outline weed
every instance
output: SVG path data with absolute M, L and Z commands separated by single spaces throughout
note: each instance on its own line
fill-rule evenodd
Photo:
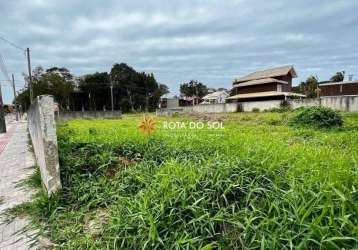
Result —
M 222 117 L 226 129 L 220 131 L 220 140 L 209 130 L 168 131 L 159 125 L 168 118 L 174 121 L 193 118 L 189 117 L 156 118 L 158 126 L 155 133 L 148 137 L 137 131 L 137 124 L 141 116 L 130 115 L 120 120 L 74 120 L 58 127 L 58 140 L 63 190 L 49 199 L 45 192 L 38 193 L 35 200 L 15 208 L 16 212 L 30 214 L 34 225 L 59 248 L 64 249 L 229 249 L 350 249 L 358 247 L 358 208 L 358 170 L 357 166 L 358 144 L 358 132 L 352 125 L 358 121 L 358 115 L 347 114 L 349 129 L 335 130 L 316 130 L 309 127 L 293 129 L 285 125 L 290 113 L 237 113 Z
M 339 113 L 329 108 L 323 107 L 307 107 L 309 108 L 304 108 L 297 111 L 296 112 L 295 116 L 292 117 L 290 121 L 290 125 L 295 126 L 310 126 L 318 128 L 329 128 L 342 126 L 343 122 L 342 117 Z

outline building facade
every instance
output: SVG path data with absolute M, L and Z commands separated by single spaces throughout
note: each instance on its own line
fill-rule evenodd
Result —
M 319 86 L 320 92 L 320 96 L 341 96 L 354 95 L 358 95 L 358 81 L 349 81 L 345 82 L 332 82 L 321 84 Z
M 224 90 L 222 91 L 218 91 L 211 93 L 207 95 L 202 98 L 203 102 L 199 103 L 202 104 L 217 104 L 224 103 L 226 102 L 226 98 L 230 96 L 229 95 L 226 90 L 225 92 Z
M 252 100 L 283 100 L 289 97 L 304 97 L 304 95 L 299 94 L 291 92 L 292 86 L 292 79 L 298 76 L 293 66 L 289 65 L 290 66 L 283 66 L 260 71 L 258 71 L 237 79 L 233 82 L 232 96 L 227 99 L 232 100 L 243 101 Z

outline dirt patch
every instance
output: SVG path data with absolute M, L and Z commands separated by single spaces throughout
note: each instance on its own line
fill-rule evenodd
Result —
M 127 168 L 136 164 L 136 161 L 133 160 L 123 156 L 121 156 L 118 158 L 119 162 L 119 163 L 122 167 Z
M 106 176 L 111 178 L 115 176 L 118 171 L 126 169 L 136 164 L 137 162 L 134 160 L 128 158 L 124 156 L 119 156 L 118 159 L 118 163 L 117 167 L 111 168 L 110 167 L 107 171 L 106 169 Z
M 108 221 L 109 217 L 108 213 L 106 209 L 97 209 L 88 214 L 86 214 L 84 218 L 84 232 L 90 235 L 91 235 L 92 238 L 96 238 L 102 235 L 104 226 Z

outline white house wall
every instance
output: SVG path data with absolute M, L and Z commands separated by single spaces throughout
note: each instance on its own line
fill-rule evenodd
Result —
M 269 101 L 262 101 L 244 102 L 236 103 L 214 104 L 203 104 L 194 106 L 186 107 L 179 107 L 184 112 L 190 112 L 213 113 L 227 113 L 240 111 L 249 112 L 253 111 L 255 109 L 262 111 L 280 107 L 281 100 L 273 100 Z M 330 97 L 312 98 L 306 99 L 288 100 L 291 106 L 291 108 L 295 109 L 300 107 L 319 106 L 327 107 L 331 108 L 335 110 L 349 112 L 358 112 L 358 96 L 333 96 L 335 97 Z

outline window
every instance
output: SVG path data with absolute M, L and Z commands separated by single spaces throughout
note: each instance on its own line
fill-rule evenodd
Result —
M 344 92 L 343 91 L 343 85 L 340 85 L 340 93 Z
M 282 85 L 278 84 L 277 87 L 277 92 L 282 92 Z

